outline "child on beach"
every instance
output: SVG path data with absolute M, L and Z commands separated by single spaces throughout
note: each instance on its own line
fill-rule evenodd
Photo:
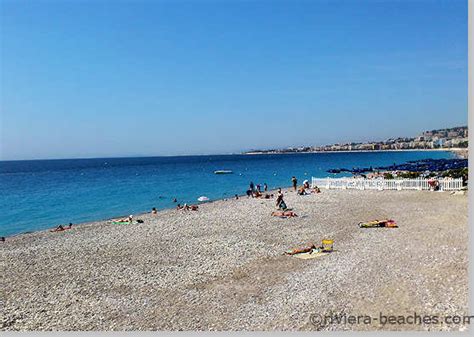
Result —
M 154 206 L 152 209 L 152 213 L 151 211 L 152 214 L 157 214 L 157 210 Z

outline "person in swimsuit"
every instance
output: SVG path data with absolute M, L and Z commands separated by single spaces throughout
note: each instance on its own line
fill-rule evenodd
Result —
M 69 223 L 68 227 L 63 227 L 65 226 L 60 225 L 56 228 L 50 231 L 52 232 L 65 231 L 63 230 L 71 229 L 73 225 L 71 224 L 73 223 Z
M 297 190 L 297 180 L 295 176 L 293 176 L 292 179 L 292 184 L 295 191 Z

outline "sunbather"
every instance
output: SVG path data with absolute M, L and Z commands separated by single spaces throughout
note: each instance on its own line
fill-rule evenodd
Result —
M 124 218 L 113 220 L 113 222 L 127 222 L 132 223 L 133 219 L 133 215 L 128 216 L 130 217 Z
M 275 211 L 271 213 L 272 216 L 283 217 L 296 217 L 298 216 L 295 212 L 287 210 L 285 211 Z
M 398 227 L 398 226 L 395 220 L 389 219 L 384 219 L 382 220 L 375 220 L 367 222 L 361 222 L 357 225 L 362 228 L 368 228 L 387 227 L 394 228 Z
M 196 211 L 198 210 L 198 205 L 188 205 L 185 203 L 182 207 L 179 203 L 177 206 L 177 210 L 187 210 L 185 211 L 189 210 Z
M 312 251 L 312 250 L 318 248 L 312 243 L 308 244 L 310 245 L 300 248 L 296 248 L 285 252 L 285 254 L 290 255 L 294 255 L 302 253 L 306 253 Z
M 308 195 L 304 186 L 302 186 L 298 189 L 297 194 L 300 195 Z
M 321 192 L 319 188 L 319 187 L 316 186 L 311 189 L 311 193 L 320 193 Z
M 72 227 L 72 223 L 68 223 L 70 224 L 66 227 L 65 227 L 61 225 L 60 225 L 54 229 L 50 231 L 52 232 L 65 231 L 63 230 L 71 229 Z

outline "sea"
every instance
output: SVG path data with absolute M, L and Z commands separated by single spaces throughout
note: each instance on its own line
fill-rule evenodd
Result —
M 392 151 L 388 152 L 350 152 L 244 155 L 223 155 L 123 158 L 73 159 L 18 161 L 0 161 L 0 184 L 2 192 L 0 196 L 0 236 L 8 236 L 51 228 L 61 224 L 88 222 L 150 211 L 154 207 L 161 209 L 176 207 L 175 198 L 178 203 L 197 203 L 197 198 L 205 196 L 212 200 L 223 199 L 245 194 L 250 182 L 262 185 L 266 183 L 270 189 L 289 186 L 292 176 L 296 176 L 300 184 L 306 179 L 311 181 L 311 177 L 339 177 L 351 174 L 328 174 L 327 169 L 373 167 L 404 163 L 411 160 L 428 159 L 455 158 L 454 154 L 447 151 Z M 214 170 L 231 170 L 233 174 L 215 175 Z

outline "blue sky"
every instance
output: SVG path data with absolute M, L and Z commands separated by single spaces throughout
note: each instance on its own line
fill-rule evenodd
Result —
M 344 141 L 378 140 L 399 136 L 413 136 L 424 130 L 467 124 L 467 1 L 169 1 L 19 1 L 1 0 L 1 138 L 0 159 L 72 158 L 81 157 L 204 154 L 237 152 L 248 149 L 323 144 Z

